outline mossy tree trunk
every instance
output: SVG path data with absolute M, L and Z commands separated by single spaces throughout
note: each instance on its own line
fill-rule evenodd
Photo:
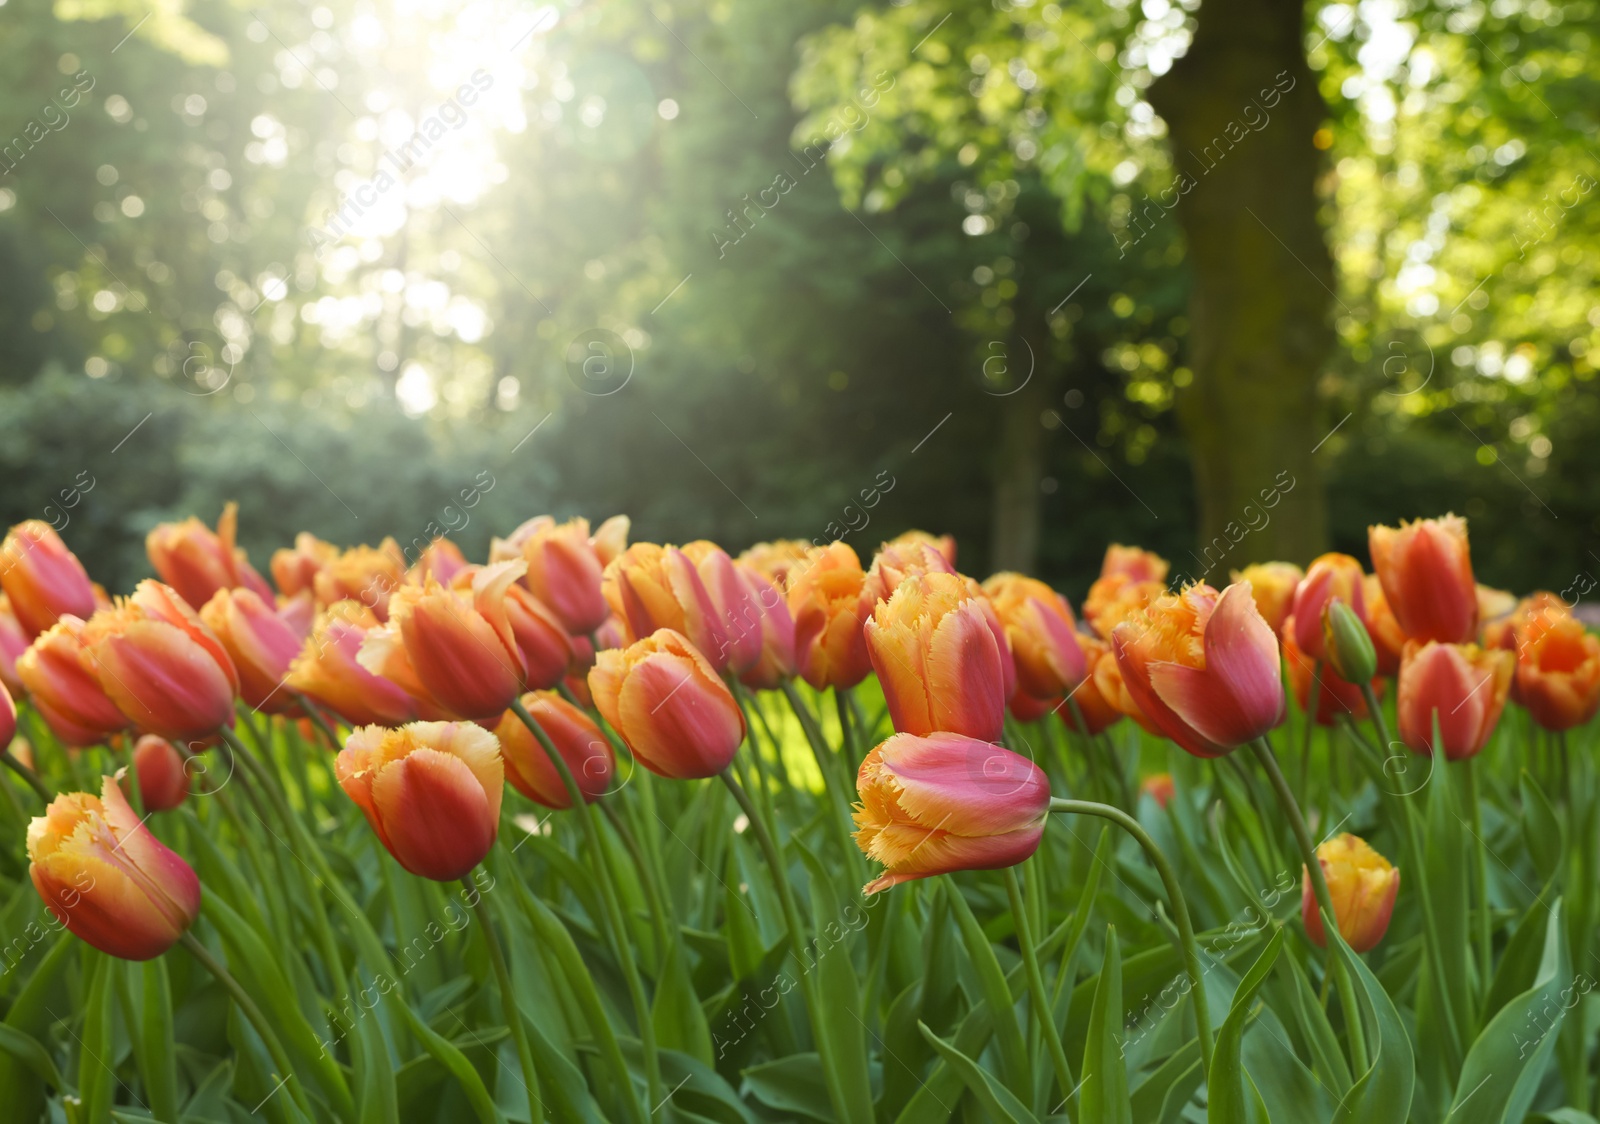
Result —
M 1316 381 L 1332 346 L 1333 266 L 1319 219 L 1316 181 L 1321 161 L 1312 137 L 1325 118 L 1325 106 L 1305 57 L 1303 4 L 1298 0 L 1203 0 L 1192 47 L 1150 90 L 1152 104 L 1168 124 L 1179 183 L 1157 206 L 1171 205 L 1187 236 L 1193 290 L 1190 302 L 1189 363 L 1196 377 L 1178 404 L 1192 446 L 1200 515 L 1201 556 L 1213 567 L 1206 580 L 1225 581 L 1227 568 L 1276 557 L 1303 563 L 1325 546 L 1326 510 L 1313 452 L 1331 426 L 1319 407 Z

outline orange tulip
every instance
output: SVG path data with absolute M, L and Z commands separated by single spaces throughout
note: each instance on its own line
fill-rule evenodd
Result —
M 1369 527 L 1369 546 L 1374 568 L 1396 620 L 1409 638 L 1454 643 L 1467 643 L 1477 636 L 1478 607 L 1476 586 L 1471 564 L 1466 521 L 1452 514 L 1441 518 L 1403 522 L 1399 528 L 1376 525 Z
M 434 539 L 421 553 L 416 562 L 408 572 L 407 581 L 411 584 L 422 585 L 429 575 L 442 584 L 450 584 L 457 575 L 470 567 L 459 546 L 446 537 L 441 536 Z
M 1525 653 L 1537 635 L 1561 620 L 1571 617 L 1571 606 L 1555 593 L 1540 590 L 1518 602 L 1513 611 L 1487 624 L 1484 629 L 1484 646 L 1514 651 L 1520 656 Z
M 120 599 L 114 608 L 98 612 L 83 627 L 82 642 L 104 691 L 139 729 L 175 739 L 202 738 L 233 722 L 234 701 L 239 692 L 239 676 L 229 655 L 215 634 L 174 590 L 152 579 L 140 583 L 131 597 Z
M 1393 614 L 1383 593 L 1382 586 L 1376 575 L 1367 575 L 1363 582 L 1366 615 L 1365 622 L 1377 656 L 1379 676 L 1392 677 L 1397 674 L 1406 638 Z
M 176 943 L 199 915 L 201 886 L 193 870 L 140 823 L 113 777 L 103 777 L 101 796 L 74 792 L 57 796 L 43 815 L 32 820 L 26 836 L 32 883 L 52 914 L 71 932 L 100 951 L 126 960 L 148 960 L 160 955 Z
M 1389 924 L 1400 882 L 1400 872 L 1363 840 L 1349 833 L 1343 833 L 1317 847 L 1316 853 L 1324 875 L 1340 935 L 1355 953 L 1366 953 L 1380 942 Z M 1309 939 L 1319 947 L 1326 947 L 1326 933 L 1308 872 L 1303 869 L 1302 890 L 1302 917 Z
M 590 538 L 590 544 L 601 564 L 602 569 L 626 550 L 632 521 L 625 515 L 619 514 L 606 519 Z
M 1069 729 L 1092 736 L 1108 728 L 1123 717 L 1125 713 L 1113 703 L 1112 697 L 1127 698 L 1126 691 L 1109 645 L 1095 637 L 1080 634 L 1077 638 L 1085 658 L 1085 674 L 1083 680 L 1070 694 L 1070 702 L 1056 711 L 1062 721 Z M 1074 704 L 1083 718 L 1082 729 L 1073 710 Z M 1137 712 L 1137 706 L 1128 698 L 1128 707 Z
M 0 547 L 0 586 L 8 597 L 12 611 L 31 640 L 49 628 L 64 614 L 86 619 L 95 612 L 97 606 L 93 588 L 83 567 L 50 525 L 38 520 L 28 520 L 12 527 Z
M 1364 574 L 1358 560 L 1346 554 L 1326 553 L 1314 560 L 1294 592 L 1290 613 L 1295 641 L 1300 651 L 1316 661 L 1326 660 L 1322 626 L 1323 609 L 1332 597 L 1339 597 L 1364 624 L 1367 620 L 1364 590 Z M 1291 622 L 1286 619 L 1285 628 L 1291 627 Z
M 604 569 L 603 591 L 608 602 L 634 639 L 646 638 L 659 629 L 671 629 L 682 634 L 703 653 L 719 673 L 728 665 L 729 651 L 724 624 L 699 571 L 691 559 L 679 548 L 642 542 L 633 544 Z
M 30 638 L 10 608 L 9 600 L 4 594 L 0 594 L 0 682 L 14 694 L 22 694 L 24 687 L 15 670 L 16 659 L 29 647 Z
M 293 661 L 285 680 L 288 689 L 303 693 L 353 725 L 400 725 L 418 718 L 418 702 L 401 686 L 368 670 L 359 663 L 359 652 L 366 635 L 381 626 L 374 612 L 359 603 L 349 600 L 336 603 L 318 616 L 312 634 Z
M 1159 806 L 1164 809 L 1168 807 L 1175 793 L 1175 783 L 1170 773 L 1163 772 L 1146 777 L 1141 784 L 1140 789 L 1142 794 L 1148 796 Z
M 753 669 L 762 656 L 762 609 L 749 585 L 725 551 L 709 541 L 701 540 L 684 545 L 683 552 L 695 566 L 722 625 L 722 661 L 711 656 L 713 664 L 740 676 Z
M 147 734 L 141 737 L 136 744 L 132 756 L 142 803 L 147 812 L 169 811 L 181 805 L 188 795 L 189 779 L 182 756 L 170 742 L 156 735 Z
M 898 732 L 869 752 L 858 770 L 855 838 L 864 854 L 885 866 L 884 874 L 866 885 L 863 892 L 870 895 L 902 882 L 963 870 L 997 869 L 1016 865 L 1033 855 L 1042 837 L 1050 800 L 1049 781 L 1041 769 L 1026 758 L 991 743 L 941 731 L 926 737 Z
M 1397 707 L 1399 736 L 1409 748 L 1422 753 L 1433 752 L 1433 722 L 1437 714 L 1443 750 L 1447 759 L 1456 760 L 1476 755 L 1486 743 L 1503 710 L 1516 664 L 1515 654 L 1502 650 L 1484 650 L 1475 646 L 1412 641 L 1406 643 L 1398 678 Z
M 813 548 L 811 544 L 798 539 L 783 539 L 770 542 L 757 543 L 742 552 L 736 561 L 753 569 L 765 577 L 781 591 L 786 590 L 791 572 L 805 568 L 806 560 Z
M 880 681 L 895 730 L 920 736 L 947 731 L 994 742 L 1002 735 L 1007 694 L 1003 662 L 1010 654 L 999 646 L 979 603 L 959 574 L 932 573 L 906 579 L 889 600 L 880 603 L 864 629 L 870 659 Z
M 664 628 L 626 648 L 601 651 L 588 679 L 595 705 L 641 763 L 659 775 L 677 779 L 698 779 L 717 775 L 730 764 L 745 735 L 744 717 L 730 692 L 704 654 L 679 632 Z
M 1092 585 L 1083 605 L 1084 618 L 1101 637 L 1108 638 L 1117 625 L 1136 616 L 1157 598 L 1166 593 L 1166 578 L 1170 564 L 1158 555 L 1135 547 L 1113 544 L 1107 548 L 1100 576 Z
M 1299 566 L 1285 562 L 1268 562 L 1248 565 L 1242 570 L 1232 571 L 1232 582 L 1249 582 L 1258 610 L 1275 633 L 1281 633 L 1284 621 L 1289 614 L 1295 590 L 1305 574 Z
M 1086 674 L 1084 655 L 1071 609 L 1063 598 L 1043 582 L 1014 573 L 998 573 L 982 584 L 1004 629 L 1015 663 L 1019 688 L 1035 696 L 1050 696 L 1075 690 Z
M 867 583 L 880 601 L 889 599 L 904 580 L 929 573 L 956 573 L 954 567 L 934 543 L 925 539 L 903 536 L 894 542 L 884 544 L 874 558 L 868 573 Z
M 735 563 L 750 592 L 751 603 L 759 614 L 761 652 L 756 664 L 739 677 L 746 686 L 759 690 L 777 689 L 796 674 L 795 627 L 786 601 L 775 584 L 757 570 L 743 563 Z
M 528 563 L 524 583 L 554 614 L 568 633 L 587 636 L 611 613 L 602 590 L 603 565 L 592 543 L 587 519 L 578 518 L 562 524 L 542 524 L 522 542 L 520 557 Z
M 1222 594 L 1203 584 L 1192 585 L 1179 594 L 1162 596 L 1146 610 L 1143 621 L 1124 622 L 1114 631 L 1112 646 L 1127 690 L 1144 714 L 1161 732 L 1194 756 L 1219 757 L 1267 732 L 1281 722 L 1285 709 L 1278 640 L 1258 611 L 1248 584 L 1230 585 Z
M 270 566 L 274 581 L 284 596 L 292 597 L 303 592 L 314 592 L 316 575 L 340 556 L 339 548 L 305 531 L 297 533 L 293 549 L 283 548 L 274 552 Z
M 1295 640 L 1294 618 L 1292 614 L 1284 630 L 1282 647 L 1290 684 L 1302 713 L 1311 713 L 1317 725 L 1333 726 L 1340 715 L 1348 715 L 1354 719 L 1366 719 L 1368 712 L 1360 686 L 1343 680 L 1325 662 L 1319 671 L 1313 660 L 1300 650 Z M 1371 682 L 1375 689 L 1381 688 L 1381 680 L 1375 679 Z M 1313 711 L 1312 694 L 1314 685 L 1316 694 L 1315 707 Z
M 215 533 L 196 517 L 192 516 L 180 523 L 161 523 L 146 536 L 147 554 L 161 581 L 172 588 L 196 611 L 220 589 L 246 588 L 270 602 L 273 596 L 270 587 L 249 564 L 244 550 L 236 546 L 238 504 L 230 501 L 226 504 Z
M 913 529 L 906 531 L 885 543 L 880 549 L 891 549 L 914 544 L 923 544 L 931 546 L 939 552 L 953 573 L 957 559 L 957 545 L 953 536 L 948 534 L 936 535 L 920 530 Z
M 96 745 L 130 723 L 103 689 L 82 641 L 84 622 L 68 614 L 35 640 L 17 660 L 17 673 L 36 708 L 63 743 L 77 747 Z
M 587 803 L 610 792 L 615 772 L 615 754 L 608 740 L 589 716 L 551 690 L 525 694 L 521 702 L 556 747 Z M 570 809 L 571 798 L 561 777 L 537 739 L 516 713 L 508 711 L 495 728 L 510 783 L 528 799 L 552 809 Z
M 802 571 L 792 574 L 788 590 L 788 605 L 794 621 L 797 664 L 801 675 L 814 689 L 852 687 L 872 671 L 863 629 L 878 601 L 854 550 L 840 540 L 809 552 Z
M 1600 639 L 1588 631 L 1581 622 L 1570 616 L 1555 620 L 1552 624 L 1531 634 L 1529 645 L 1518 657 L 1515 675 L 1516 693 L 1535 721 L 1548 730 L 1565 730 L 1588 723 L 1600 709 Z
M 388 621 L 390 599 L 406 583 L 407 571 L 405 558 L 394 538 L 385 538 L 378 548 L 363 545 L 345 551 L 324 565 L 314 577 L 313 586 L 317 603 L 325 607 L 342 600 L 356 600 L 372 610 L 381 621 Z
M 506 590 L 504 603 L 518 649 L 522 655 L 525 669 L 524 686 L 538 690 L 550 689 L 565 676 L 575 657 L 574 641 L 550 608 L 522 585 L 512 583 Z M 470 590 L 476 566 L 458 575 L 454 584 L 459 589 Z
M 367 632 L 357 657 L 362 666 L 399 684 L 420 699 L 456 717 L 473 720 L 497 720 L 521 692 L 526 682 L 526 664 L 512 624 L 507 592 L 523 573 L 524 562 L 497 562 L 470 575 L 470 589 L 441 586 L 430 578 L 426 587 L 404 586 L 391 598 L 387 626 Z
M 228 653 L 239 673 L 241 698 L 253 708 L 268 713 L 282 713 L 295 705 L 291 693 L 283 688 L 286 675 L 303 646 L 304 638 L 265 600 L 249 589 L 219 589 L 200 610 L 200 618 L 215 634 Z
M 496 736 L 469 722 L 412 722 L 395 730 L 369 725 L 352 731 L 334 765 L 340 785 L 362 811 L 383 845 L 408 872 L 438 881 L 452 881 L 465 875 L 485 857 L 496 839 L 504 782 L 504 766 Z

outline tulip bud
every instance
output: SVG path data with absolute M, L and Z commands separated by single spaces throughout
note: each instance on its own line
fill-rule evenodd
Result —
M 98 744 L 111 734 L 126 728 L 130 723 L 102 687 L 83 644 L 84 622 L 68 614 L 36 639 L 17 661 L 17 674 L 25 686 L 31 702 L 58 737 L 69 746 L 80 747 Z
M 705 656 L 681 634 L 665 628 L 625 648 L 600 651 L 588 681 L 596 707 L 642 764 L 657 774 L 678 780 L 713 777 L 729 766 L 745 734 L 744 718 L 729 690 Z
M 351 732 L 334 765 L 339 784 L 361 809 L 383 845 L 408 872 L 438 881 L 452 881 L 465 875 L 486 856 L 497 834 L 505 771 L 495 735 L 469 722 L 414 722 L 393 730 L 368 725 Z
M 1477 591 L 1471 564 L 1466 521 L 1452 514 L 1441 518 L 1403 522 L 1399 528 L 1369 526 L 1369 546 L 1374 568 L 1396 619 L 1408 638 L 1461 644 L 1476 638 L 1478 613 Z
M 901 733 L 892 736 L 868 753 L 858 771 L 857 786 L 860 802 L 854 814 L 857 842 L 864 854 L 885 866 L 885 873 L 865 886 L 863 893 L 872 894 L 899 883 L 960 870 L 997 869 L 1022 863 L 1035 852 L 1041 839 L 1050 802 L 1049 782 L 1043 771 L 1026 758 L 991 743 L 943 731 L 924 737 Z
M 1350 683 L 1361 684 L 1370 681 L 1377 672 L 1377 659 L 1374 645 L 1366 627 L 1349 606 L 1337 597 L 1331 597 L 1324 606 L 1322 624 L 1327 661 L 1333 672 Z
M 32 883 L 52 914 L 76 936 L 109 955 L 129 960 L 149 960 L 168 950 L 194 922 L 200 909 L 201 888 L 194 871 L 140 823 L 113 777 L 104 777 L 100 798 L 83 792 L 58 795 L 43 815 L 32 820 L 26 836 Z
M 1516 664 L 1516 654 L 1504 650 L 1488 651 L 1473 645 L 1442 644 L 1430 641 L 1423 644 L 1408 640 L 1398 676 L 1397 695 L 1398 732 L 1402 742 L 1415 751 L 1430 754 L 1439 747 L 1450 761 L 1473 756 L 1483 748 L 1497 723 L 1505 703 Z M 1433 745 L 1436 718 L 1442 747 Z
M 233 662 L 214 633 L 176 592 L 159 582 L 145 580 L 131 597 L 120 599 L 115 608 L 98 611 L 83 627 L 83 644 L 102 687 L 121 712 L 141 730 L 180 740 L 203 737 L 232 722 L 234 701 L 239 691 L 239 678 Z
M 38 520 L 28 520 L 11 528 L 0 548 L 0 586 L 8 597 L 12 611 L 29 637 L 36 637 L 52 626 L 63 615 L 72 615 L 86 620 L 97 608 L 93 587 L 83 567 L 50 525 Z
M 200 619 L 214 632 L 239 672 L 241 697 L 252 708 L 270 713 L 280 713 L 293 707 L 292 695 L 282 687 L 290 666 L 301 650 L 304 638 L 265 600 L 249 589 L 220 589 L 200 609 Z
M 245 587 L 270 602 L 272 598 L 271 588 L 249 564 L 245 552 L 235 545 L 237 528 L 237 504 L 231 501 L 226 504 L 215 533 L 196 517 L 192 516 L 180 523 L 161 523 L 150 531 L 146 539 L 147 554 L 161 581 L 173 589 L 196 611 L 219 590 Z
M 522 704 L 555 746 L 588 803 L 610 791 L 615 771 L 615 755 L 608 739 L 589 716 L 550 690 L 523 695 Z M 563 781 L 541 744 L 516 713 L 508 711 L 495 729 L 506 768 L 507 780 L 526 798 L 552 809 L 570 809 L 572 801 Z
M 1366 953 L 1380 942 L 1389 924 L 1400 882 L 1400 871 L 1356 835 L 1343 833 L 1317 847 L 1316 853 L 1324 875 L 1340 935 L 1355 953 Z M 1302 915 L 1308 938 L 1319 947 L 1326 947 L 1326 934 L 1308 870 L 1303 870 Z
M 317 617 L 311 636 L 296 656 L 285 679 L 286 689 L 303 693 L 353 725 L 400 725 L 418 718 L 417 701 L 402 686 L 363 667 L 358 658 L 366 634 L 381 627 L 373 611 L 351 600 L 334 604 Z
M 1300 650 L 1295 640 L 1294 616 L 1287 618 L 1282 639 L 1282 649 L 1291 687 L 1302 712 L 1311 715 L 1317 725 L 1332 726 L 1341 715 L 1356 720 L 1367 718 L 1368 712 L 1360 685 L 1346 680 L 1325 666 L 1319 671 L 1314 661 Z M 1370 685 L 1380 695 L 1384 685 L 1382 680 L 1373 680 Z
M 172 744 L 159 736 L 146 734 L 136 743 L 132 757 L 143 805 L 147 812 L 167 811 L 178 807 L 188 795 L 189 779 L 182 756 Z

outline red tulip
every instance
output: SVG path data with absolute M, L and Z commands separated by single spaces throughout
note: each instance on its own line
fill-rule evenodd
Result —
M 189 778 L 182 756 L 170 742 L 156 735 L 147 734 L 141 737 L 136 744 L 132 756 L 142 803 L 147 812 L 169 811 L 181 805 L 188 794 Z
M 1573 617 L 1564 617 L 1531 634 L 1528 645 L 1519 655 L 1516 666 L 1515 687 L 1518 696 L 1536 722 L 1545 729 L 1566 730 L 1588 723 L 1600 709 L 1600 640 Z
M 1403 523 L 1399 528 L 1369 526 L 1369 545 L 1373 566 L 1395 618 L 1409 638 L 1464 644 L 1477 636 L 1478 602 L 1469 549 L 1466 520 L 1451 514 L 1443 517 Z
M 1399 736 L 1410 749 L 1427 754 L 1433 752 L 1433 724 L 1437 715 L 1443 751 L 1450 761 L 1475 756 L 1485 745 L 1503 710 L 1516 664 L 1515 654 L 1502 650 L 1484 650 L 1475 646 L 1412 641 L 1406 644 L 1399 673 L 1397 699 Z
M 556 747 L 587 803 L 610 792 L 615 772 L 615 755 L 608 739 L 589 716 L 551 690 L 523 695 L 521 702 Z M 508 711 L 495 728 L 510 783 L 525 797 L 549 808 L 570 809 L 571 797 L 555 767 L 532 732 L 515 713 Z
M 1322 626 L 1323 611 L 1330 598 L 1337 597 L 1347 605 L 1365 625 L 1367 618 L 1364 590 L 1364 576 L 1360 563 L 1352 556 L 1336 553 L 1326 553 L 1314 560 L 1295 590 L 1291 603 L 1290 617 L 1294 631 L 1293 636 L 1299 650 L 1315 661 L 1324 661 L 1326 657 Z M 1285 630 L 1292 626 L 1290 620 L 1285 621 Z

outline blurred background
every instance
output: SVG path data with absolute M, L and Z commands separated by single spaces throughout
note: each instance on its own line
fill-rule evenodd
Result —
M 1142 543 L 1174 559 L 1174 574 L 1219 581 L 1248 561 L 1345 549 L 1364 557 L 1367 523 L 1454 510 L 1469 517 L 1481 581 L 1580 592 L 1600 574 L 1600 288 L 1600 92 L 1594 0 L 1388 0 L 1300 5 L 1273 0 L 892 0 L 533 3 L 529 0 L 0 0 L 0 520 L 47 519 L 113 592 L 146 574 L 142 536 L 155 522 L 241 503 L 241 539 L 259 568 L 301 528 L 343 545 L 395 536 L 411 555 L 441 532 L 482 558 L 489 536 L 538 513 L 632 516 L 636 539 L 848 539 L 863 553 L 910 526 L 956 535 L 964 570 L 1028 569 L 1081 597 L 1109 540 Z

